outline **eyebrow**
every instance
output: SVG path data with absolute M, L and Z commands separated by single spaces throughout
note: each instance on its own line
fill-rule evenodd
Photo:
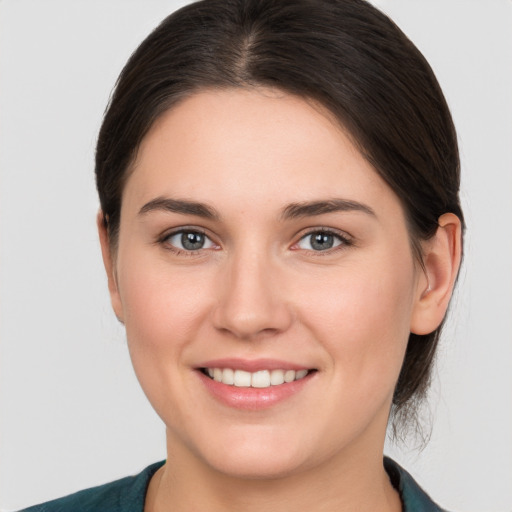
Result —
M 291 203 L 282 210 L 281 219 L 286 220 L 319 215 L 336 212 L 359 211 L 367 214 L 376 217 L 375 212 L 369 206 L 355 201 L 338 198 L 305 202 Z M 220 219 L 219 213 L 212 207 L 204 203 L 188 200 L 158 197 L 145 204 L 139 211 L 139 216 L 154 211 L 163 211 L 187 215 L 192 215 L 207 219 L 214 220 Z
M 145 204 L 139 211 L 139 216 L 154 211 L 163 211 L 196 216 L 214 220 L 220 217 L 215 209 L 203 203 L 187 200 L 158 197 Z
M 307 202 L 292 203 L 285 207 L 282 213 L 282 219 L 292 219 L 319 215 L 336 212 L 343 212 L 358 211 L 376 217 L 374 210 L 365 204 L 349 200 L 337 198 L 332 199 Z

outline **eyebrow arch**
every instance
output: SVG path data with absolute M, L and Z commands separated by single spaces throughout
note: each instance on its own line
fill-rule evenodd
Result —
M 219 215 L 215 209 L 203 203 L 188 200 L 165 198 L 167 197 L 158 197 L 145 204 L 139 211 L 139 216 L 154 211 L 163 211 L 177 213 L 187 215 L 191 215 L 214 220 L 219 218 Z
M 337 212 L 359 211 L 375 217 L 376 215 L 372 208 L 364 204 L 354 201 L 336 198 L 332 199 L 307 202 L 292 203 L 285 207 L 282 213 L 282 218 L 286 220 L 291 219 L 320 215 L 328 213 Z

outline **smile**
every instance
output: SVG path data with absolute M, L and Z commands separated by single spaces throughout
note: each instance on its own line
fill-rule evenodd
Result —
M 265 370 L 261 370 L 254 372 L 250 372 L 238 369 L 224 368 L 203 368 L 202 372 L 213 380 L 217 382 L 232 386 L 246 388 L 267 388 L 273 386 L 278 386 L 286 383 L 290 383 L 302 379 L 307 376 L 310 371 L 305 369 L 297 370 L 287 370 L 281 369 Z

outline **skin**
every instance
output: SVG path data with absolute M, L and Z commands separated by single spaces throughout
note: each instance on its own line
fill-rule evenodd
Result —
M 423 333 L 434 331 L 444 317 L 460 260 L 460 222 L 452 213 L 440 217 L 438 233 L 423 245 L 425 271 L 420 267 L 413 254 L 400 200 L 356 149 L 347 134 L 317 105 L 284 93 L 266 89 L 237 89 L 196 93 L 163 115 L 144 139 L 123 193 L 118 247 L 112 252 L 104 226 L 98 223 L 114 312 L 126 327 L 128 345 L 136 374 L 149 400 L 166 425 L 169 462 L 151 479 L 145 511 L 226 510 L 297 510 L 401 510 L 400 500 L 382 466 L 383 446 L 391 402 L 410 332 Z M 266 409 L 244 410 L 224 405 L 207 391 L 197 369 L 200 362 L 226 357 L 250 360 L 261 358 L 277 359 L 316 370 L 296 394 Z M 290 204 L 344 199 L 363 208 L 292 217 L 282 215 Z M 200 202 L 215 210 L 217 218 L 206 218 L 200 215 L 143 206 L 162 198 Z M 184 228 L 206 233 L 206 246 L 195 252 L 179 250 L 180 236 L 168 236 Z M 335 246 L 326 250 L 313 250 L 309 233 L 327 230 L 334 233 Z

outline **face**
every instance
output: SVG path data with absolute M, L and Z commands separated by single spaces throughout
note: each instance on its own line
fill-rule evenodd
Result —
M 251 477 L 281 476 L 381 452 L 391 401 L 403 358 L 419 293 L 419 278 L 400 201 L 336 124 L 322 109 L 302 99 L 273 90 L 232 90 L 199 92 L 161 116 L 144 140 L 123 194 L 118 248 L 113 258 L 112 299 L 117 315 L 125 324 L 134 369 L 148 398 L 167 426 L 169 450 L 177 456 L 220 472 Z

